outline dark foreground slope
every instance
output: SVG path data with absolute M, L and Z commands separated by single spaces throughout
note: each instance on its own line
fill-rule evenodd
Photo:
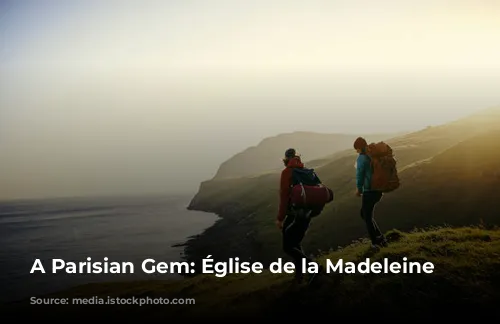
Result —
M 378 251 L 370 251 L 366 242 L 357 242 L 316 259 L 324 265 L 326 259 L 359 262 L 369 258 L 373 261 L 381 261 L 386 257 L 389 261 L 401 262 L 404 257 L 413 262 L 433 262 L 434 274 L 351 274 L 329 273 L 319 278 L 316 286 L 292 286 L 290 275 L 265 273 L 248 275 L 229 275 L 223 278 L 216 278 L 212 275 L 202 275 L 181 281 L 151 281 L 127 283 L 92 284 L 79 287 L 48 296 L 69 298 L 96 297 L 181 298 L 191 299 L 190 305 L 124 305 L 50 306 L 46 305 L 30 306 L 27 301 L 8 306 L 4 310 L 4 318 L 13 317 L 17 321 L 27 318 L 45 320 L 55 319 L 95 321 L 110 319 L 116 320 L 165 321 L 184 323 L 190 320 L 227 322 L 232 321 L 273 319 L 282 322 L 304 318 L 311 320 L 311 315 L 317 322 L 323 315 L 330 321 L 376 319 L 385 322 L 413 320 L 439 320 L 443 314 L 447 320 L 466 319 L 500 319 L 500 314 L 496 310 L 500 297 L 500 231 L 496 229 L 470 228 L 444 228 L 408 233 L 392 231 L 387 234 L 392 244 Z
M 382 228 L 398 228 L 409 231 L 414 227 L 445 224 L 462 225 L 477 224 L 481 222 L 500 223 L 499 205 L 500 191 L 495 189 L 500 187 L 500 145 L 498 140 L 500 133 L 500 110 L 488 110 L 483 113 L 445 125 L 429 128 L 389 140 L 397 155 L 402 184 L 400 190 L 386 195 L 377 209 L 377 220 Z M 267 263 L 282 253 L 280 232 L 275 228 L 274 221 L 277 212 L 279 173 L 271 173 L 263 175 L 226 180 L 214 180 L 203 183 L 189 208 L 218 213 L 223 219 L 188 245 L 186 252 L 194 261 L 209 255 L 222 258 L 235 257 L 257 259 Z M 355 186 L 354 152 L 350 151 L 336 153 L 330 162 L 323 160 L 316 170 L 324 182 L 335 191 L 336 198 L 313 223 L 304 242 L 305 249 L 311 253 L 347 244 L 358 237 L 365 236 L 364 224 L 359 217 L 360 200 L 353 194 Z

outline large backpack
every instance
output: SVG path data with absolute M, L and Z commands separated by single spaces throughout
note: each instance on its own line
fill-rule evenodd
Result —
M 327 204 L 334 200 L 334 196 L 333 191 L 323 184 L 313 169 L 303 168 L 292 168 L 292 181 L 290 199 L 291 206 L 297 208 L 317 209 L 315 210 L 322 209 Z
M 369 144 L 366 153 L 370 158 L 371 162 L 372 174 L 371 189 L 380 191 L 386 193 L 394 191 L 400 187 L 400 180 L 398 175 L 397 164 L 392 148 L 387 144 L 382 141 L 381 142 Z

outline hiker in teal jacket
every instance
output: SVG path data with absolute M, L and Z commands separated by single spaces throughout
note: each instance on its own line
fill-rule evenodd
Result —
M 363 148 L 359 153 L 356 163 L 356 181 L 357 193 L 361 194 L 366 191 L 371 191 L 371 184 L 372 170 L 370 164 L 370 159 L 365 153 Z
M 361 218 L 365 221 L 368 233 L 373 247 L 386 246 L 387 242 L 385 237 L 380 230 L 374 218 L 374 212 L 376 204 L 380 201 L 383 195 L 382 192 L 373 190 L 371 188 L 372 171 L 370 158 L 366 153 L 367 143 L 365 139 L 359 136 L 354 143 L 354 147 L 359 155 L 358 156 L 356 162 L 356 196 L 362 197 L 362 205 L 360 211 Z

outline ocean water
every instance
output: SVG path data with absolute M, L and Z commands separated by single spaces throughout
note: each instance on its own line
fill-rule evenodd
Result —
M 213 214 L 186 210 L 191 196 L 151 197 L 74 198 L 5 202 L 0 202 L 0 302 L 12 301 L 57 291 L 77 285 L 93 282 L 154 279 L 175 279 L 181 276 L 168 274 L 146 275 L 141 270 L 141 262 L 148 257 L 160 261 L 182 261 L 184 247 L 172 245 L 182 245 L 189 237 L 198 234 L 215 223 L 219 216 Z M 103 261 L 105 256 L 111 261 L 127 261 L 134 262 L 135 274 L 131 275 L 87 274 L 83 275 L 59 273 L 51 274 L 50 260 L 56 258 L 76 262 L 85 261 L 89 257 L 96 261 Z M 40 259 L 46 270 L 45 274 L 39 273 L 29 274 L 36 259 Z

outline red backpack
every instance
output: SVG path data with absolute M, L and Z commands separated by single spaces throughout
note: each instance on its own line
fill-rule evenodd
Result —
M 371 188 L 386 193 L 396 190 L 400 187 L 400 179 L 398 173 L 396 160 L 392 149 L 389 145 L 382 141 L 377 143 L 371 143 L 368 147 L 366 153 L 371 158 L 371 166 L 373 171 Z
M 290 198 L 290 202 L 293 207 L 300 208 L 306 208 L 311 209 L 320 208 L 334 200 L 334 194 L 332 190 L 323 184 L 313 169 L 303 168 L 294 168 L 292 175 L 292 182 Z

